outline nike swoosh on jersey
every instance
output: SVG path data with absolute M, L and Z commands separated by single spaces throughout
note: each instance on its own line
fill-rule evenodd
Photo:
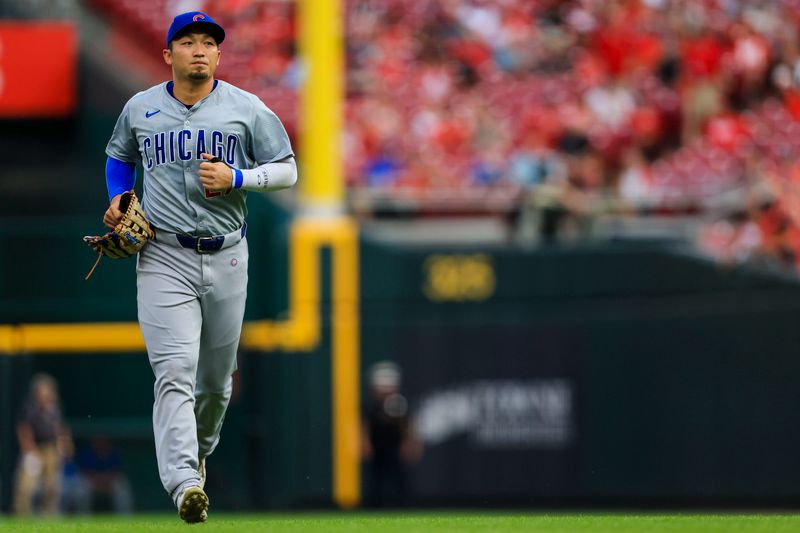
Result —
M 162 110 L 159 109 L 158 110 L 151 112 L 146 112 L 146 118 L 149 118 L 158 113 Z

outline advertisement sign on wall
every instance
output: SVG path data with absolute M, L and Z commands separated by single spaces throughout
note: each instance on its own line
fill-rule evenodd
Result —
M 409 479 L 411 491 L 420 501 L 471 500 L 486 498 L 492 501 L 520 502 L 533 498 L 561 497 L 573 494 L 577 487 L 579 428 L 579 393 L 576 369 L 578 350 L 574 339 L 566 332 L 508 325 L 466 327 L 462 325 L 449 325 L 441 328 L 418 328 L 401 337 L 406 341 L 399 362 L 403 370 L 403 384 L 417 436 L 424 449 L 421 460 L 411 469 Z

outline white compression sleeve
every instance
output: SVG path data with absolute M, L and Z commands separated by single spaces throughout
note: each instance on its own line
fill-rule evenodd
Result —
M 282 161 L 269 163 L 264 164 L 252 169 L 231 169 L 234 187 L 255 191 L 271 191 L 283 189 L 293 186 L 297 180 L 297 169 L 295 159 L 291 157 Z

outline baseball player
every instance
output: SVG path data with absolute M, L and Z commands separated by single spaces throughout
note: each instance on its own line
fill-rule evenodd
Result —
M 214 77 L 226 32 L 207 14 L 195 11 L 177 15 L 168 29 L 163 59 L 172 69 L 172 79 L 134 95 L 123 108 L 107 146 L 106 178 L 110 203 L 103 222 L 113 228 L 121 218 L 119 195 L 134 188 L 136 162 L 144 169 L 142 206 L 156 233 L 136 259 L 138 318 L 155 378 L 153 424 L 160 479 L 186 523 L 205 522 L 210 501 L 204 491 L 206 460 L 218 444 L 223 419 L 229 402 L 246 297 L 248 256 L 246 236 L 246 191 L 270 191 L 293 186 L 298 178 L 293 151 L 282 123 L 256 96 Z

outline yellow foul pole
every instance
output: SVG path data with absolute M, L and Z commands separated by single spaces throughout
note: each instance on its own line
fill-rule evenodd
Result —
M 360 499 L 359 414 L 359 372 L 358 249 L 357 227 L 353 221 L 344 216 L 344 177 L 341 156 L 344 92 L 344 73 L 343 0 L 298 0 L 301 57 L 303 62 L 304 81 L 301 93 L 300 114 L 300 191 L 303 216 L 294 223 L 292 246 L 299 245 L 302 239 L 318 240 L 320 245 L 329 244 L 336 250 L 332 267 L 334 302 L 331 320 L 332 342 L 332 489 L 334 502 L 345 509 L 358 505 Z M 316 309 L 312 302 L 297 301 L 297 309 Z M 310 279 L 302 279 L 298 283 L 309 283 Z M 291 275 L 296 278 L 300 272 L 293 271 Z
M 342 124 L 344 89 L 344 56 L 342 0 L 299 0 L 300 48 L 304 72 L 300 112 L 301 121 L 300 140 L 301 149 L 302 179 L 299 184 L 304 206 L 313 210 L 317 208 L 329 208 L 340 212 L 344 197 L 343 174 L 340 149 Z

